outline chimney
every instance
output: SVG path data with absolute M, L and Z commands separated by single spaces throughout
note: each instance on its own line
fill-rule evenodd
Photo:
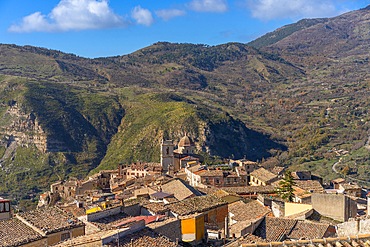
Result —
M 225 218 L 225 239 L 228 239 L 229 237 L 229 218 L 228 214 Z
M 360 219 L 358 218 L 356 218 L 356 234 L 360 234 L 359 233 L 361 229 L 360 228 Z

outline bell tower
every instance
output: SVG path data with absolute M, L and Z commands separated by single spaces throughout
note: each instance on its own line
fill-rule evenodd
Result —
M 161 149 L 160 156 L 161 164 L 163 171 L 163 172 L 167 172 L 170 165 L 174 166 L 174 145 L 172 141 L 173 140 L 164 140 L 162 139 L 161 145 Z

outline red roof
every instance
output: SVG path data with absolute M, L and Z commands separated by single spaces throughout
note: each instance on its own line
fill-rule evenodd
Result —
M 132 222 L 141 221 L 139 220 L 144 220 L 146 225 L 147 224 L 157 221 L 162 218 L 166 216 L 164 215 L 157 215 L 153 216 L 138 216 L 131 218 L 128 219 L 121 222 L 114 226 L 117 227 L 123 226 Z

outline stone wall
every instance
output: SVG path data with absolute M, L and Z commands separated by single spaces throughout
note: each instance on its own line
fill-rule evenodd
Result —
M 339 194 L 318 194 L 314 193 L 312 196 L 312 203 L 313 209 L 322 215 L 342 222 L 346 221 L 350 218 L 356 217 L 357 212 L 357 203 L 345 195 Z
M 175 242 L 181 240 L 181 221 L 178 219 L 170 219 L 162 222 L 158 222 L 150 224 L 147 226 L 157 233 L 162 235 L 166 237 Z
M 351 220 L 337 225 L 337 233 L 339 237 L 352 236 L 360 234 L 370 234 L 370 219 L 366 219 L 358 220 L 353 219 Z
M 124 206 L 123 208 L 123 212 L 130 216 L 139 216 L 141 212 L 141 206 L 138 204 L 134 204 L 129 206 Z

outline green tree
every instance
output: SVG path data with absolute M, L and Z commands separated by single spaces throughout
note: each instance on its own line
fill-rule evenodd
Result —
M 281 198 L 290 202 L 292 202 L 294 197 L 294 190 L 293 186 L 296 184 L 293 178 L 293 177 L 289 171 L 286 171 L 284 175 L 284 177 L 279 183 L 279 185 L 276 191 L 277 193 Z

